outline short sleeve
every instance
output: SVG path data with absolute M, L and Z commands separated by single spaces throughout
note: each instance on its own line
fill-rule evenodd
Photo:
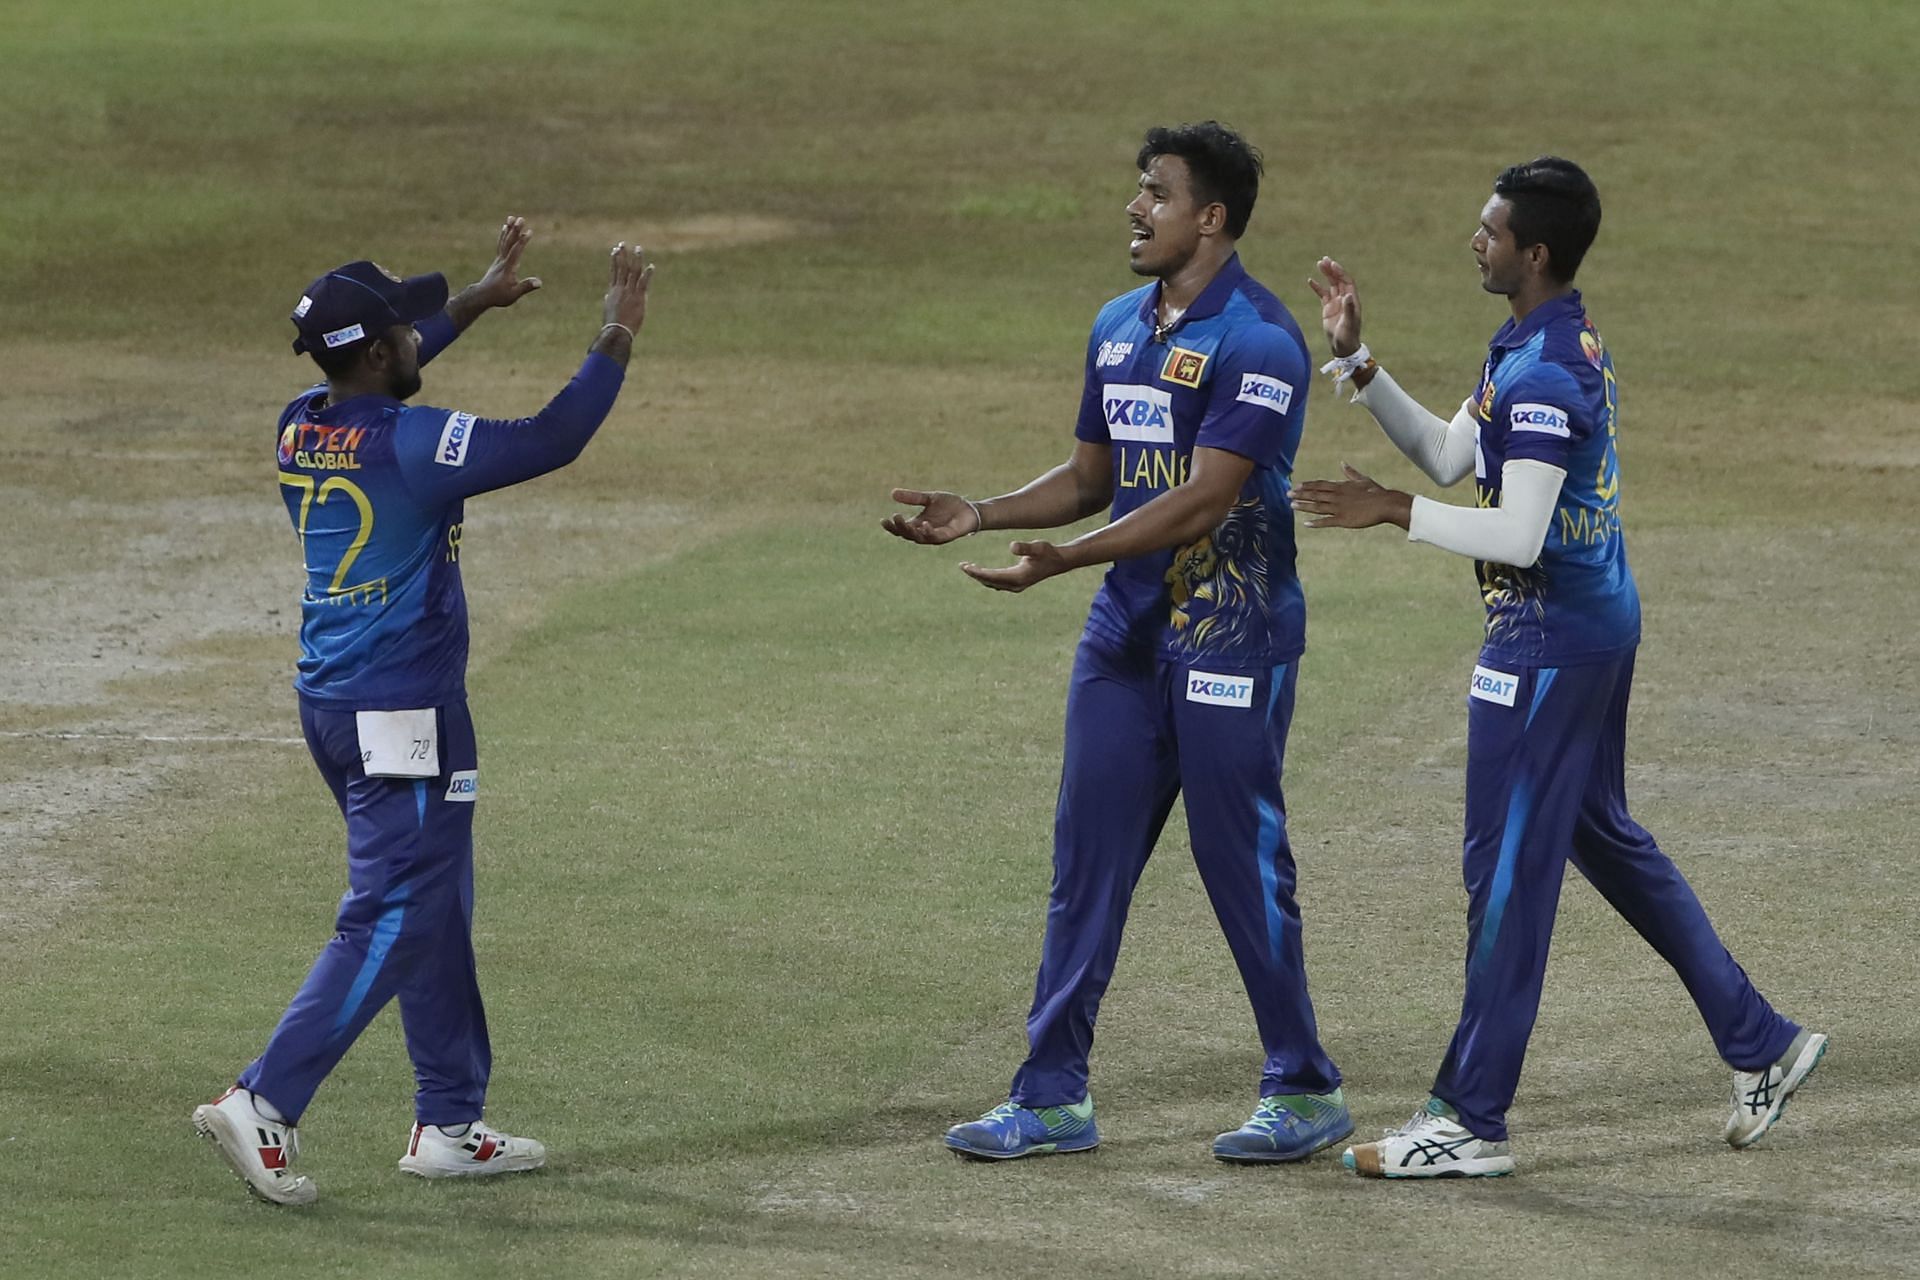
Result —
M 1508 461 L 1526 459 L 1566 469 L 1571 450 L 1590 436 L 1595 426 L 1587 409 L 1588 399 L 1573 376 L 1559 365 L 1543 364 L 1527 371 L 1514 384 L 1504 390 L 1494 413 L 1505 433 L 1505 457 Z
M 1308 387 L 1305 352 L 1291 334 L 1276 325 L 1262 325 L 1244 330 L 1220 350 L 1204 416 L 1198 430 L 1195 446 L 1227 450 L 1251 459 L 1256 465 L 1271 466 L 1289 457 L 1299 437 Z
M 1096 375 L 1093 338 L 1098 336 L 1098 326 L 1090 338 L 1084 366 L 1083 392 L 1075 428 L 1075 437 L 1079 440 L 1100 444 L 1110 443 L 1110 438 L 1102 405 L 1102 383 Z

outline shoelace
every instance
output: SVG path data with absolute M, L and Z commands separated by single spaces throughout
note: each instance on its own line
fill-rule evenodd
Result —
M 1435 1122 L 1445 1119 L 1429 1112 L 1424 1104 L 1415 1111 L 1410 1119 L 1400 1126 L 1387 1128 L 1384 1132 L 1385 1138 L 1408 1137 L 1414 1136 Z
M 1245 1128 L 1269 1134 L 1276 1128 L 1294 1128 L 1300 1118 L 1287 1107 L 1272 1097 L 1261 1099 Z

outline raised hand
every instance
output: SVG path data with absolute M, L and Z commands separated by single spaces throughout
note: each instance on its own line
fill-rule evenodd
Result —
M 882 527 L 890 533 L 907 540 L 927 545 L 940 545 L 978 531 L 979 517 L 977 510 L 958 494 L 940 491 L 924 492 L 897 488 L 892 491 L 893 502 L 922 508 L 916 516 L 897 512 L 882 521 Z
M 604 318 L 607 325 L 620 325 L 637 335 L 645 320 L 650 283 L 654 273 L 654 266 L 646 261 L 644 250 L 637 244 L 630 246 L 622 241 L 614 246 L 611 254 L 609 287 L 604 299 Z
M 529 293 L 543 287 L 539 277 L 520 277 L 519 272 L 521 258 L 532 234 L 524 218 L 517 216 L 508 216 L 498 235 L 496 257 L 483 276 L 470 290 L 474 301 L 481 307 L 509 307 Z
M 1386 488 L 1343 462 L 1344 481 L 1310 481 L 1299 484 L 1292 490 L 1291 505 L 1299 512 L 1320 517 L 1307 523 L 1313 528 L 1364 528 L 1389 522 L 1405 529 L 1410 521 L 1411 496 L 1403 492 Z
M 1072 567 L 1061 550 L 1050 541 L 1015 541 L 1010 544 L 1010 553 L 1017 558 L 1015 564 L 1001 568 L 986 568 L 970 562 L 961 564 L 962 571 L 985 586 L 1002 591 L 1019 592 L 1050 577 L 1069 571 Z
M 1322 324 L 1334 356 L 1345 357 L 1357 351 L 1361 342 L 1361 316 L 1357 290 L 1352 277 L 1339 263 L 1329 257 L 1322 257 L 1316 265 L 1329 282 L 1325 286 L 1311 277 L 1307 281 L 1322 303 Z

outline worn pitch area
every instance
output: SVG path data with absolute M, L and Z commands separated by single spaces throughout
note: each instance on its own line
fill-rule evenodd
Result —
M 26 2 L 0 15 L 0 548 L 0 1270 L 34 1276 L 254 1274 L 265 1257 L 317 1272 L 469 1275 L 475 1262 L 580 1275 L 1296 1274 L 1757 1276 L 1910 1273 L 1920 1252 L 1920 1165 L 1901 1136 L 1916 1040 L 1911 857 L 1920 714 L 1914 656 L 1913 398 L 1896 377 L 1920 336 L 1900 282 L 1915 278 L 1914 15 L 1884 4 L 1544 8 L 1523 27 L 1495 3 L 1292 6 L 1112 4 L 1084 19 L 1041 6 L 608 6 L 341 6 L 290 17 L 216 0 L 161 6 Z M 1571 877 L 1513 1130 L 1519 1175 L 1498 1185 L 1364 1185 L 1325 1157 L 1291 1170 L 1219 1166 L 1206 1141 L 1250 1110 L 1257 1062 L 1249 1015 L 1174 821 L 1142 883 L 1093 1062 L 1104 1146 L 1092 1155 L 981 1168 L 951 1159 L 938 1133 L 1004 1096 L 1039 944 L 1064 677 L 1092 575 L 995 597 L 952 567 L 997 547 L 906 548 L 877 530 L 895 483 L 1000 492 L 1065 456 L 1087 320 L 1121 289 L 1132 151 L 1147 122 L 1224 116 L 1267 148 L 1270 174 L 1242 256 L 1313 327 L 1302 276 L 1327 251 L 1359 275 L 1374 351 L 1436 409 L 1467 393 L 1501 304 L 1477 293 L 1464 241 L 1497 167 L 1551 149 L 1599 175 L 1608 221 L 1581 281 L 1622 376 L 1625 521 L 1647 608 L 1628 780 L 1640 816 L 1684 866 L 1736 954 L 1779 1006 L 1833 1034 L 1833 1051 L 1777 1132 L 1745 1154 L 1719 1143 L 1727 1079 L 1676 980 L 1584 884 Z M 637 237 L 661 253 L 654 313 L 616 416 L 571 470 L 470 504 L 463 553 L 476 628 L 471 687 L 482 752 L 478 941 L 498 1064 L 489 1118 L 548 1143 L 550 1168 L 500 1186 L 415 1184 L 397 1174 L 412 1088 L 395 1020 L 383 1016 L 320 1094 L 302 1129 L 321 1203 L 294 1214 L 246 1202 L 185 1122 L 255 1051 L 327 933 L 342 879 L 340 825 L 296 737 L 291 690 L 299 553 L 272 485 L 271 419 L 307 375 L 282 322 L 301 282 L 349 257 L 473 278 L 505 213 L 533 218 L 543 292 L 478 327 L 427 374 L 427 401 L 485 413 L 531 412 L 565 379 L 596 323 L 603 242 Z M 1418 1103 L 1458 1010 L 1464 901 L 1457 870 L 1465 689 L 1478 627 L 1468 567 L 1383 533 L 1302 536 L 1312 626 L 1287 780 L 1316 1005 L 1364 1136 Z M 1298 474 L 1411 477 L 1364 416 L 1317 389 Z M 1514 69 L 1540 67 L 1558 87 L 1515 110 Z M 1877 138 L 1871 164 L 1836 139 Z

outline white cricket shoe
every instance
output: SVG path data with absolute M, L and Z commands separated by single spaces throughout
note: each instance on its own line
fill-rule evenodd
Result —
M 1341 1157 L 1346 1168 L 1362 1176 L 1390 1178 L 1465 1177 L 1490 1177 L 1510 1174 L 1515 1167 L 1506 1142 L 1483 1141 L 1460 1124 L 1455 1110 L 1437 1098 L 1431 1098 L 1405 1125 L 1387 1131 L 1381 1141 L 1348 1147 Z
M 235 1085 L 212 1102 L 195 1108 L 191 1119 L 196 1132 L 213 1142 L 216 1149 L 253 1196 L 277 1204 L 306 1205 L 316 1201 L 318 1190 L 310 1178 L 295 1173 L 291 1167 L 298 1157 L 299 1144 L 296 1127 L 267 1119 L 256 1107 L 251 1092 Z
M 479 1122 L 471 1123 L 460 1137 L 448 1136 L 440 1127 L 414 1123 L 407 1151 L 397 1164 L 402 1171 L 426 1178 L 481 1176 L 539 1169 L 545 1164 L 546 1150 L 543 1144 L 533 1139 L 512 1136 L 491 1130 Z
M 1724 1130 L 1725 1140 L 1735 1148 L 1744 1148 L 1759 1140 L 1782 1115 L 1792 1095 L 1820 1062 L 1827 1048 L 1828 1038 L 1825 1034 L 1802 1029 L 1779 1059 L 1769 1067 L 1754 1072 L 1736 1071 L 1733 1078 L 1732 1111 Z

